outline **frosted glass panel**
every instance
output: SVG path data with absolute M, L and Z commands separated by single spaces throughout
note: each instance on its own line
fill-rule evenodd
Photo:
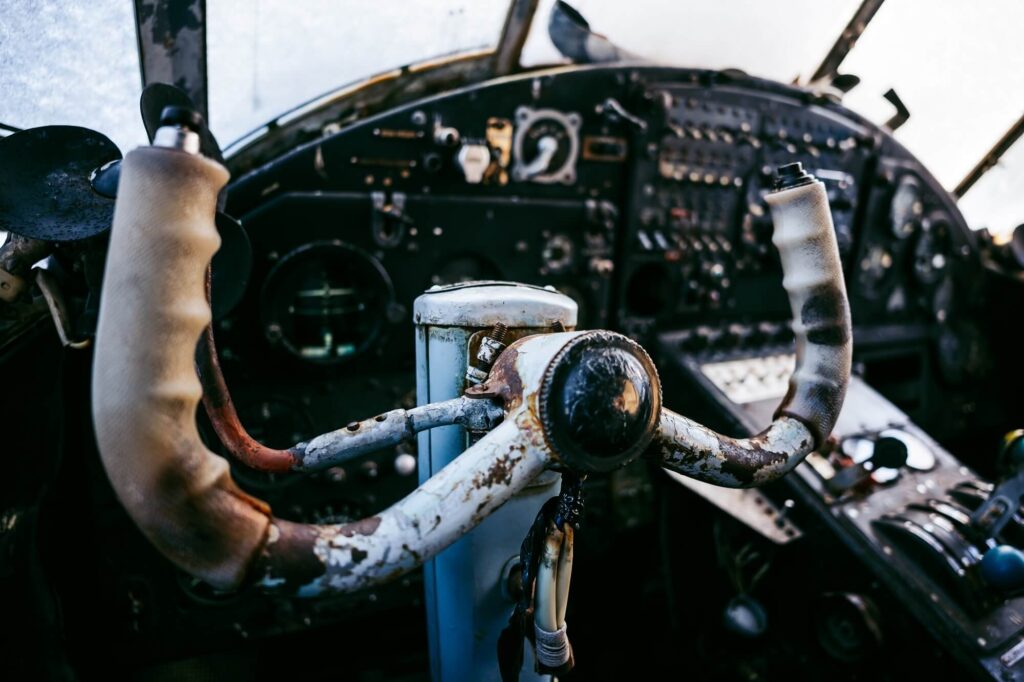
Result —
M 496 45 L 508 6 L 508 0 L 303 0 L 297 3 L 268 0 L 208 0 L 208 58 L 211 127 L 223 143 L 231 142 L 286 111 L 345 84 L 379 72 L 445 54 Z
M 23 128 L 54 124 L 73 124 L 95 129 L 107 135 L 125 152 L 147 141 L 139 112 L 139 96 L 142 88 L 131 0 L 4 0 L 0 5 L 0 122 Z

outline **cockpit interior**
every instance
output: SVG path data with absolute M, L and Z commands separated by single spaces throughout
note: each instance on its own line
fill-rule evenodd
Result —
M 1024 12 L 1016 3 L 903 0 L 668 2 L 661 0 L 407 0 L 399 3 L 256 0 L 11 1 L 0 9 L 0 680 L 352 680 L 358 682 L 560 680 L 1024 680 L 1024 367 L 1014 315 L 1024 310 L 1024 67 L 1016 41 Z

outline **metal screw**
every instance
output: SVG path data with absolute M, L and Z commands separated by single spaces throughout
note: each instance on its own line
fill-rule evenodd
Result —
M 507 333 L 507 326 L 502 323 L 496 323 L 492 329 L 490 335 L 490 337 L 499 343 L 504 343 L 505 337 Z

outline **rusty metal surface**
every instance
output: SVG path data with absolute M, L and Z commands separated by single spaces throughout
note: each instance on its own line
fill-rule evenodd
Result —
M 206 13 L 205 0 L 134 0 L 134 6 L 143 86 L 155 83 L 164 83 L 176 86 L 187 94 L 203 117 L 208 120 L 206 41 Z
M 181 568 L 223 590 L 254 582 L 268 590 L 283 590 L 303 596 L 356 589 L 393 579 L 441 551 L 526 487 L 549 465 L 551 458 L 534 409 L 522 408 L 403 500 L 376 516 L 345 525 L 299 526 L 274 519 L 265 503 L 244 493 L 233 483 L 226 461 L 204 448 L 194 423 L 195 408 L 201 394 L 194 367 L 194 345 L 210 322 L 208 263 L 218 244 L 214 222 L 216 195 L 228 176 L 222 167 L 203 158 L 153 147 L 133 151 L 126 160 L 108 259 L 94 367 L 93 412 L 101 458 L 118 497 L 152 544 Z M 539 346 L 530 350 L 535 368 L 529 388 L 535 393 L 542 372 L 559 345 Z M 216 407 L 233 412 L 222 376 L 211 374 L 226 400 Z M 474 412 L 479 401 L 465 400 L 459 405 Z M 206 359 L 217 362 L 211 343 L 207 345 Z M 421 414 L 421 426 L 439 415 Z
M 214 430 L 222 444 L 233 456 L 246 465 L 257 470 L 280 473 L 289 471 L 300 462 L 299 454 L 292 449 L 282 450 L 264 446 L 250 436 L 240 421 L 220 366 L 211 324 L 204 329 L 196 348 L 196 368 L 202 388 L 202 402 Z M 207 294 L 209 298 L 210 279 L 208 270 L 206 282 Z
M 535 417 L 529 410 L 521 410 L 474 445 L 405 498 L 376 516 L 351 524 L 296 528 L 274 520 L 255 569 L 258 583 L 264 589 L 287 592 L 306 597 L 332 592 L 350 591 L 391 580 L 411 570 L 434 556 L 480 522 L 527 485 L 544 470 L 550 460 Z
M 447 425 L 458 424 L 471 430 L 486 431 L 500 422 L 504 414 L 502 408 L 488 400 L 475 400 L 464 397 L 414 408 L 410 410 L 397 409 L 357 422 L 353 422 L 340 429 L 323 434 L 284 450 L 267 447 L 252 438 L 241 423 L 219 364 L 212 326 L 207 325 L 197 346 L 196 366 L 203 389 L 203 404 L 215 432 L 229 453 L 251 468 L 267 472 L 315 471 L 330 467 L 364 454 L 408 440 L 421 431 Z M 207 275 L 208 297 L 211 278 Z
M 824 185 L 807 175 L 798 184 L 766 195 L 774 223 L 773 241 L 778 248 L 783 268 L 783 285 L 790 299 L 797 358 L 787 393 L 776 412 L 776 420 L 762 433 L 750 439 L 732 439 L 668 410 L 663 410 L 658 431 L 648 452 L 669 470 L 716 485 L 738 488 L 762 485 L 783 476 L 829 437 L 841 409 L 849 379 L 852 356 L 852 335 L 850 314 L 835 235 Z
M 665 468 L 701 481 L 732 488 L 754 487 L 773 481 L 787 473 L 814 449 L 814 440 L 809 430 L 798 420 L 788 417 L 780 417 L 763 433 L 748 439 L 735 439 L 724 436 L 703 425 L 663 408 L 661 422 L 647 453 L 659 459 Z
M 43 241 L 29 238 L 11 232 L 7 237 L 6 241 L 0 248 L 0 301 L 11 303 L 17 300 L 29 287 L 26 278 L 30 271 L 32 265 L 48 255 L 53 246 Z
M 102 460 L 121 501 L 155 546 L 185 570 L 224 589 L 252 581 L 265 589 L 305 596 L 358 589 L 387 581 L 417 567 L 462 536 L 528 485 L 557 459 L 541 417 L 545 388 L 565 351 L 593 341 L 575 361 L 584 365 L 612 346 L 633 343 L 611 332 L 564 332 L 521 337 L 501 354 L 491 374 L 474 396 L 417 412 L 395 411 L 345 428 L 349 435 L 330 434 L 316 451 L 371 448 L 442 420 L 496 415 L 486 397 L 502 398 L 507 415 L 502 423 L 402 500 L 375 516 L 345 525 L 301 526 L 275 520 L 266 504 L 241 492 L 232 480 L 226 462 L 204 448 L 193 421 L 200 392 L 193 365 L 195 342 L 202 335 L 199 362 L 219 430 L 250 448 L 263 448 L 243 432 L 220 373 L 210 328 L 208 261 L 219 245 L 214 221 L 217 192 L 227 179 L 225 169 L 208 160 L 154 147 L 132 151 L 125 163 L 106 274 L 94 372 L 93 409 Z M 742 487 L 768 482 L 788 471 L 815 446 L 816 435 L 830 431 L 849 369 L 849 319 L 828 208 L 819 182 L 775 193 L 772 207 L 798 341 L 796 396 L 786 410 L 811 405 L 825 414 L 779 417 L 765 433 L 746 441 L 728 438 L 664 409 L 649 450 L 673 471 L 725 486 Z M 263 449 L 248 450 L 246 456 L 291 469 L 302 458 L 295 452 Z M 814 390 L 801 399 L 801 381 L 816 386 L 832 380 L 838 390 Z M 624 401 L 622 393 L 604 391 L 601 400 Z M 637 439 L 650 438 L 651 423 Z
M 408 410 L 396 409 L 316 437 L 306 442 L 299 443 L 291 449 L 299 459 L 292 469 L 299 471 L 315 471 L 337 465 L 358 456 L 411 439 L 419 432 L 441 426 L 457 424 L 474 431 L 487 431 L 499 423 L 504 415 L 504 410 L 491 401 L 461 397 Z
M 28 275 L 32 265 L 45 257 L 50 253 L 52 246 L 43 241 L 26 237 L 12 233 L 7 236 L 7 240 L 0 248 L 0 268 L 15 276 L 22 277 Z

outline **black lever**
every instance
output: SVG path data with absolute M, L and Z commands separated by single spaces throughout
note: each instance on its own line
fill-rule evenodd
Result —
M 893 469 L 900 469 L 906 464 L 908 455 L 908 448 L 902 440 L 892 437 L 881 437 L 874 441 L 874 449 L 872 455 L 866 459 L 842 470 L 826 482 L 827 487 L 831 493 L 838 496 L 858 486 L 868 479 L 874 471 L 882 468 Z

